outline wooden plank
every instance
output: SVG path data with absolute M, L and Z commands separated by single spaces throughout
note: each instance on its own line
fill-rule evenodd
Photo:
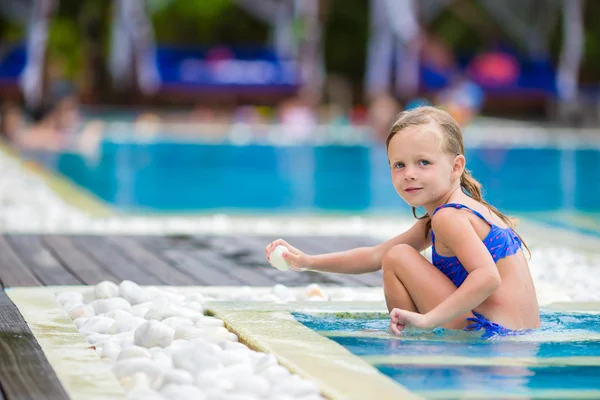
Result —
M 189 251 L 184 251 L 180 249 L 170 249 L 162 252 L 163 256 L 172 262 L 175 267 L 193 276 L 205 285 L 239 285 L 244 283 L 236 278 L 231 276 L 217 268 L 203 264 L 197 259 L 191 255 Z
M 104 268 L 76 245 L 69 236 L 55 235 L 44 235 L 42 240 L 55 257 L 63 263 L 67 269 L 76 276 L 83 282 L 89 285 L 93 285 L 105 280 L 111 281 L 118 283 L 119 279 L 111 272 Z
M 0 385 L 6 398 L 12 400 L 49 399 L 70 399 L 62 386 L 30 329 L 15 305 L 8 297 L 5 292 L 0 290 Z
M 38 235 L 6 235 L 5 238 L 19 258 L 29 267 L 44 285 L 77 285 L 83 283 L 67 269 L 44 246 Z
M 135 237 L 130 237 L 118 236 L 108 238 L 112 245 L 116 247 L 121 251 L 123 255 L 143 269 L 151 271 L 155 275 L 165 284 L 170 285 L 195 285 L 201 282 L 198 279 L 191 275 L 182 272 L 165 261 L 158 254 L 143 246 L 142 242 Z
M 119 281 L 126 280 L 130 280 L 141 285 L 158 285 L 162 284 L 161 280 L 151 272 L 142 269 L 130 260 L 115 252 L 108 243 L 106 238 L 101 236 L 89 236 L 75 236 L 71 238 L 74 244 L 81 248 L 100 265 L 111 272 Z
M 203 265 L 222 272 L 246 285 L 253 286 L 272 286 L 278 282 L 271 278 L 268 271 L 267 266 L 242 266 L 233 261 L 218 254 L 212 250 L 199 249 L 191 251 L 191 255 Z
M 212 236 L 176 237 L 170 236 L 162 238 L 152 237 L 145 237 L 141 239 L 146 247 L 150 247 L 162 257 L 188 273 L 193 273 L 205 284 L 214 285 L 218 282 L 229 282 L 225 284 L 259 286 L 270 286 L 278 283 L 278 279 L 272 276 L 272 272 L 265 264 L 243 265 L 239 264 L 239 256 L 245 254 L 246 250 L 236 244 L 234 238 L 230 236 Z
M 42 286 L 41 282 L 33 273 L 18 257 L 8 243 L 3 235 L 0 235 L 0 284 L 5 287 L 14 286 Z

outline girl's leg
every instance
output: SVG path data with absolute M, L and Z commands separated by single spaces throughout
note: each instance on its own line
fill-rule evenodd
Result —
M 399 308 L 424 314 L 433 309 L 456 290 L 456 286 L 440 271 L 411 246 L 402 244 L 395 246 L 387 252 L 382 261 L 385 297 L 389 312 L 394 308 Z M 443 325 L 443 327 L 451 329 L 463 329 L 469 324 L 465 319 L 474 315 L 469 312 Z

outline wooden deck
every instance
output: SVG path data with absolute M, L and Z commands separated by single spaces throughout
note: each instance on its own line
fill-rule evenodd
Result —
M 351 286 L 378 286 L 382 284 L 381 272 L 359 275 L 325 274 L 312 272 L 280 271 L 270 266 L 265 258 L 264 247 L 276 237 L 206 236 L 73 236 L 48 235 L 0 235 L 0 282 L 4 287 L 29 286 L 95 284 L 104 280 L 119 282 L 127 279 L 142 285 L 226 285 L 269 286 L 279 283 L 291 286 L 302 286 L 314 282 L 325 284 Z M 374 239 L 363 237 L 285 237 L 290 243 L 311 255 L 377 244 Z
M 280 271 L 270 266 L 265 258 L 264 247 L 277 237 L 235 236 L 118 236 L 0 235 L 0 283 L 1 287 L 94 284 L 106 280 L 117 283 L 127 279 L 143 285 L 209 285 L 270 286 L 280 283 L 289 286 L 303 286 L 313 283 L 348 286 L 382 286 L 382 272 L 359 275 L 324 274 L 312 272 Z M 35 338 L 17 308 L 0 289 L 0 400 L 49 399 L 68 399 L 66 394 Z M 366 237 L 285 237 L 287 241 L 309 254 L 318 254 L 377 244 L 376 240 Z

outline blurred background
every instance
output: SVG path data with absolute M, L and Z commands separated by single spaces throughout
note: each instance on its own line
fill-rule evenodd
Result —
M 381 215 L 395 211 L 411 215 L 392 187 L 384 143 L 390 123 L 399 111 L 429 103 L 449 111 L 464 128 L 468 167 L 484 186 L 486 199 L 506 212 L 600 233 L 600 129 L 600 2 L 588 0 L 309 0 L 0 0 L 0 134 L 4 142 L 31 161 L 63 176 L 123 213 L 146 214 L 228 213 L 232 214 Z

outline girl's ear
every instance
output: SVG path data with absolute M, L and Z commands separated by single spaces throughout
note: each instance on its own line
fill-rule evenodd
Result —
M 454 161 L 452 171 L 452 175 L 453 179 L 459 179 L 462 175 L 466 165 L 466 160 L 464 156 L 465 155 L 457 155 L 454 159 Z

